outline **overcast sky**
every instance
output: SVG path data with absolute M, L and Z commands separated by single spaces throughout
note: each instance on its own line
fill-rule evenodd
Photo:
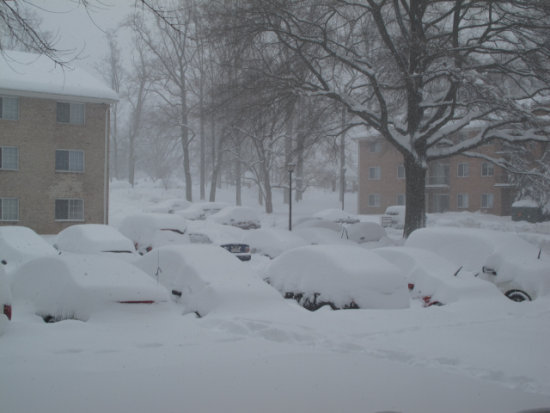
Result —
M 104 32 L 109 30 L 116 29 L 128 14 L 133 10 L 135 0 L 91 0 L 91 6 L 87 9 L 80 5 L 78 0 L 30 0 L 25 3 L 43 19 L 42 28 L 53 33 L 57 40 L 56 49 L 69 50 L 74 53 L 78 53 L 83 65 L 92 69 L 107 53 L 107 44 Z M 125 40 L 121 35 L 120 43 L 124 46 Z

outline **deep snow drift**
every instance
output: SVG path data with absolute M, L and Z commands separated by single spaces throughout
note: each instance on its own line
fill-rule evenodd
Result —
M 85 322 L 69 320 L 47 325 L 28 308 L 14 307 L 13 320 L 5 334 L 0 337 L 0 412 L 5 413 L 28 412 L 196 412 L 334 412 L 351 410 L 365 412 L 513 412 L 550 406 L 550 298 L 545 296 L 528 303 L 514 303 L 502 296 L 477 294 L 471 297 L 462 296 L 447 306 L 424 308 L 413 300 L 410 308 L 389 310 L 306 311 L 291 301 L 236 311 L 228 307 L 199 318 L 173 303 L 97 311 Z M 165 199 L 181 197 L 182 192 L 141 183 L 134 189 L 117 182 L 111 192 L 111 223 L 116 226 L 125 215 L 142 212 Z M 429 225 L 475 226 L 518 232 L 543 246 L 548 245 L 548 224 L 513 223 L 510 219 L 479 214 L 443 214 L 429 217 Z M 304 201 L 294 206 L 297 219 L 322 209 L 338 207 L 337 195 L 333 193 L 309 192 Z M 285 228 L 288 219 L 286 206 L 280 204 L 273 215 L 261 214 L 263 228 Z M 254 257 L 248 264 L 254 268 L 265 268 L 266 257 Z M 247 205 L 255 207 L 256 194 L 247 194 Z M 221 200 L 232 201 L 233 193 L 221 193 Z M 377 221 L 380 217 L 360 216 L 362 221 Z M 388 231 L 391 238 L 399 242 L 399 232 Z M 353 214 L 354 201 L 347 198 L 347 202 Z

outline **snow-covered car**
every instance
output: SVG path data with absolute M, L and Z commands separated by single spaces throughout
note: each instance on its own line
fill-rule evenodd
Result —
M 170 244 L 180 244 L 189 243 L 189 238 L 186 233 L 187 229 L 187 221 L 182 217 L 175 214 L 146 213 L 127 216 L 120 222 L 119 229 L 121 233 L 132 241 L 139 254 L 144 254 L 159 246 Z
M 175 212 L 188 220 L 204 220 L 208 217 L 220 211 L 224 208 L 230 206 L 228 203 L 222 202 L 202 202 L 198 203 L 194 203 L 183 210 Z
M 234 226 L 245 230 L 261 228 L 260 218 L 259 214 L 252 208 L 240 206 L 229 206 L 210 216 L 209 219 L 220 224 Z
M 293 233 L 305 240 L 308 245 L 323 245 L 327 244 L 334 245 L 348 245 L 352 246 L 357 244 L 355 242 L 344 237 L 341 231 L 336 231 L 322 227 L 306 227 L 293 228 Z
M 205 316 L 214 311 L 245 311 L 283 302 L 278 292 L 261 280 L 251 267 L 235 259 L 228 251 L 213 245 L 190 244 L 164 246 L 155 250 L 154 254 L 147 254 L 140 258 L 135 264 L 172 293 L 173 300 L 184 306 L 184 313 L 195 313 L 201 317 Z
M 343 224 L 351 224 L 356 223 L 360 221 L 356 215 L 350 214 L 340 209 L 326 209 L 315 213 L 312 217 Z
M 58 250 L 68 252 L 90 254 L 105 254 L 114 255 L 120 258 L 131 261 L 137 258 L 138 254 L 132 241 L 123 235 L 115 228 L 109 225 L 97 224 L 79 224 L 70 226 L 59 232 L 55 240 L 54 245 Z
M 413 232 L 405 242 L 406 246 L 428 249 L 444 257 L 457 265 L 462 266 L 468 270 L 479 274 L 479 277 L 494 283 L 507 297 L 514 301 L 529 301 L 550 293 L 550 258 L 533 245 L 525 241 L 513 233 L 481 229 L 474 229 L 439 227 L 419 229 Z
M 171 213 L 169 214 L 177 213 L 186 209 L 192 205 L 192 203 L 182 198 L 173 198 L 161 200 L 146 208 L 144 212 L 153 213 Z
M 20 265 L 30 260 L 40 256 L 57 255 L 58 251 L 42 237 L 37 234 L 31 228 L 20 226 L 0 226 L 0 262 L 8 274 L 8 275 Z
M 245 240 L 251 247 L 252 253 L 264 255 L 270 258 L 274 258 L 287 250 L 311 244 L 305 240 L 293 231 L 291 231 L 275 228 L 261 228 L 250 231 L 246 231 Z
M 358 246 L 328 245 L 316 245 L 296 248 L 285 252 L 271 262 L 266 271 L 265 279 L 286 298 L 294 299 L 306 309 L 314 311 L 327 304 L 333 309 L 372 309 L 377 308 L 392 309 L 409 307 L 410 301 L 406 280 L 399 269 L 383 258 Z
M 242 261 L 249 261 L 251 258 L 251 250 L 250 246 L 245 240 L 245 235 L 246 231 L 236 227 L 228 226 L 208 221 L 200 221 L 196 222 L 191 222 L 188 228 L 188 235 L 191 243 L 196 244 L 212 244 L 220 246 L 230 252 Z
M 12 317 L 12 305 L 11 288 L 5 270 L 0 266 L 0 336 L 6 331 L 9 321 Z
M 479 278 L 473 273 L 428 250 L 410 247 L 395 246 L 372 249 L 372 251 L 397 266 L 406 277 L 411 298 L 418 300 L 425 306 L 449 304 L 460 299 L 482 299 L 500 297 L 503 296 L 495 285 Z
M 60 255 L 37 258 L 22 265 L 14 272 L 12 283 L 12 291 L 14 302 L 26 303 L 31 305 L 35 314 L 40 315 L 47 323 L 69 319 L 87 321 L 94 312 L 115 304 L 151 304 L 169 301 L 168 292 L 141 270 L 130 263 L 107 256 L 64 253 Z
M 387 236 L 385 229 L 380 224 L 373 222 L 356 222 L 358 223 L 349 224 L 343 227 L 342 232 L 342 237 L 360 244 L 371 243 L 376 243 L 377 246 L 392 245 L 391 241 Z
M 386 208 L 385 212 L 380 218 L 380 222 L 383 227 L 392 227 L 398 229 L 403 229 L 405 221 L 405 206 L 401 205 L 394 205 Z
M 330 230 L 339 233 L 342 229 L 342 224 L 329 220 L 317 217 L 311 217 L 304 217 L 298 220 L 294 223 L 293 228 L 295 230 L 306 228 L 321 228 Z

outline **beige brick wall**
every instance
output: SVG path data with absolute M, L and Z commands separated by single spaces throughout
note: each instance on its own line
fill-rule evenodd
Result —
M 56 100 L 19 97 L 19 121 L 0 120 L 0 146 L 15 146 L 19 148 L 19 171 L 0 171 L 0 197 L 14 197 L 19 199 L 19 221 L 14 224 L 27 226 L 42 234 L 54 234 L 74 222 L 55 222 L 54 212 L 55 198 L 78 198 L 84 201 L 84 223 L 104 223 L 104 188 L 105 130 L 108 117 L 108 104 L 85 103 L 85 125 L 60 124 L 56 122 Z M 55 149 L 78 150 L 84 151 L 84 173 L 55 172 Z M 13 225 L 13 222 L 0 222 L 0 225 Z
M 482 159 L 456 156 L 442 162 L 448 163 L 450 170 L 449 185 L 444 187 L 426 187 L 427 212 L 431 212 L 431 200 L 437 194 L 449 195 L 449 211 L 480 211 L 500 215 L 509 215 L 511 202 L 513 201 L 514 191 L 512 187 L 500 184 L 504 173 L 501 169 L 495 166 L 493 176 L 483 177 L 481 173 Z M 365 140 L 358 140 L 359 150 L 359 181 L 358 210 L 360 214 L 382 214 L 388 206 L 396 204 L 398 194 L 405 194 L 405 180 L 397 178 L 397 166 L 403 163 L 402 155 L 388 143 L 382 140 L 380 152 L 372 152 L 370 143 Z M 494 207 L 490 209 L 480 208 L 483 193 L 492 193 L 494 198 Z M 458 193 L 467 193 L 469 199 L 468 208 L 458 209 Z M 379 180 L 369 179 L 369 167 L 379 166 L 381 170 L 381 176 Z M 458 177 L 458 163 L 467 163 L 469 168 L 469 177 Z M 375 208 L 368 205 L 369 194 L 378 194 L 380 198 L 380 206 Z M 478 149 L 479 153 L 495 154 L 496 147 L 489 145 Z

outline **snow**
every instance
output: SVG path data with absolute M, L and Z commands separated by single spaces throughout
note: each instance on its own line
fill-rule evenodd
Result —
M 36 257 L 51 255 L 56 255 L 58 252 L 52 246 L 30 229 L 25 227 L 11 226 L 0 226 L 0 260 L 8 275 L 20 265 Z
M 10 94 L 28 96 L 48 95 L 86 102 L 94 102 L 113 103 L 118 100 L 117 94 L 103 83 L 80 68 L 64 67 L 57 65 L 46 56 L 16 51 L 3 50 L 0 56 L 0 91 L 4 94 Z
M 308 242 L 293 232 L 284 229 L 276 228 L 262 228 L 252 231 L 247 231 L 245 234 L 244 241 L 250 245 L 253 253 L 265 255 L 271 258 L 275 258 L 283 252 L 287 250 L 308 244 Z
M 80 253 L 122 252 L 135 252 L 135 248 L 131 240 L 122 235 L 116 228 L 107 225 L 95 224 L 78 224 L 67 227 L 58 234 L 55 240 L 55 245 L 59 250 Z
M 222 305 L 202 318 L 184 312 L 181 304 L 169 302 L 158 306 L 125 306 L 97 309 L 86 322 L 69 320 L 47 325 L 27 307 L 15 306 L 12 321 L 0 339 L 0 411 L 8 413 L 23 412 L 62 412 L 131 411 L 135 413 L 184 411 L 201 412 L 225 411 L 230 412 L 328 412 L 355 410 L 372 413 L 386 411 L 407 413 L 446 412 L 514 413 L 529 409 L 550 407 L 550 359 L 547 352 L 550 339 L 550 297 L 546 295 L 527 303 L 515 303 L 498 296 L 458 296 L 457 300 L 444 306 L 424 308 L 418 305 L 396 310 L 375 309 L 308 312 L 292 301 L 282 301 L 277 291 L 270 305 L 244 303 L 235 309 Z M 449 213 L 428 215 L 429 227 L 476 227 L 516 233 L 538 245 L 549 239 L 550 229 L 547 223 L 512 222 L 510 218 L 480 214 Z M 181 188 L 166 189 L 140 180 L 133 190 L 127 184 L 116 182 L 111 187 L 110 221 L 116 226 L 127 215 L 141 212 L 163 199 L 177 198 L 183 192 Z M 308 189 L 303 201 L 292 206 L 295 222 L 322 209 L 338 208 L 338 194 Z M 288 207 L 276 198 L 274 215 L 260 214 L 263 228 L 286 229 Z M 256 208 L 257 193 L 245 193 L 242 198 L 246 205 Z M 230 201 L 235 196 L 231 190 L 218 190 L 219 198 Z M 352 214 L 356 204 L 355 194 L 346 194 L 346 202 Z M 389 228 L 387 235 L 398 243 L 402 232 Z M 379 222 L 380 216 L 362 216 L 362 222 Z
M 268 268 L 265 276 L 269 283 L 283 294 L 287 293 L 302 294 L 304 299 L 311 299 L 316 298 L 318 302 L 330 302 L 337 308 L 343 308 L 354 302 L 361 309 L 374 308 L 407 308 L 409 304 L 408 293 L 406 289 L 407 283 L 398 268 L 394 266 L 388 261 L 358 246 L 330 245 L 316 245 L 296 248 L 286 252 L 274 259 Z
M 315 213 L 313 217 L 331 221 L 338 223 L 354 223 L 359 222 L 359 218 L 355 215 L 351 214 L 345 212 L 340 209 L 326 209 Z

